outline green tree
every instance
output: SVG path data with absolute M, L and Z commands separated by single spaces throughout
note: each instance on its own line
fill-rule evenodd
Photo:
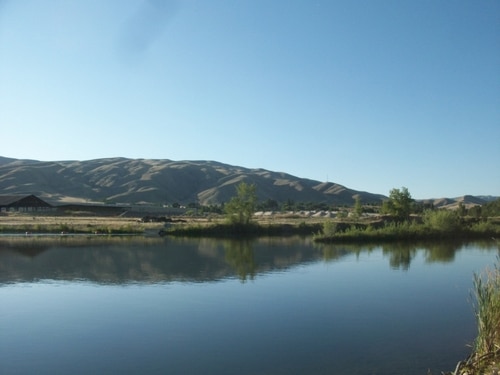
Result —
M 355 217 L 357 218 L 361 217 L 361 216 L 363 212 L 363 208 L 359 194 L 355 196 L 354 213 Z
M 251 222 L 252 215 L 254 214 L 257 201 L 256 188 L 255 184 L 248 184 L 242 181 L 236 188 L 236 196 L 232 197 L 230 201 L 224 207 L 229 223 L 246 225 Z
M 383 202 L 382 208 L 383 212 L 394 216 L 402 220 L 407 220 L 409 217 L 412 210 L 413 200 L 410 193 L 406 187 L 402 187 L 401 189 L 394 188 L 390 192 L 388 200 Z
M 288 199 L 287 200 L 283 205 L 283 210 L 286 211 L 291 211 L 295 209 L 295 202 L 293 200 L 289 199 Z
M 489 217 L 500 216 L 500 198 L 493 201 L 489 202 L 481 207 L 479 211 L 484 217 Z
M 482 213 L 482 207 L 478 205 L 477 205 L 469 208 L 468 213 L 471 216 L 475 218 L 480 218 Z
M 268 211 L 275 211 L 280 209 L 279 204 L 276 200 L 272 199 L 267 199 L 267 200 L 260 204 L 258 207 L 259 210 Z
M 458 212 L 459 216 L 463 217 L 466 216 L 467 210 L 464 204 L 462 203 L 464 202 L 459 202 L 458 207 Z

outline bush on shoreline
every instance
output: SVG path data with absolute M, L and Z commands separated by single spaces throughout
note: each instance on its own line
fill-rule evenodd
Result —
M 459 217 L 457 213 L 452 211 L 436 210 L 434 211 L 427 211 L 420 217 L 416 217 L 410 220 L 400 222 L 388 220 L 384 222 L 373 223 L 366 225 L 354 224 L 342 227 L 339 223 L 331 220 L 324 223 L 321 231 L 314 236 L 314 240 L 318 242 L 388 241 L 401 240 L 452 239 L 472 239 L 479 238 L 496 237 L 500 236 L 500 225 L 489 220 L 475 221 L 467 221 Z

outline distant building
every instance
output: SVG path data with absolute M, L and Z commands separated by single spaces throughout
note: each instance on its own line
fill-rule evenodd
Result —
M 0 212 L 8 212 L 12 211 L 23 212 L 44 211 L 51 210 L 53 207 L 48 203 L 39 198 L 34 195 L 22 195 L 18 194 L 16 195 L 0 195 Z

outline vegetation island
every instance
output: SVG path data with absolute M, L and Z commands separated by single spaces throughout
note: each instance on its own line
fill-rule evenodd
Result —
M 181 225 L 168 225 L 160 231 L 162 235 L 192 236 L 211 236 L 215 237 L 273 235 L 313 235 L 316 242 L 402 241 L 407 240 L 472 239 L 500 237 L 500 199 L 481 206 L 475 206 L 468 208 L 460 204 L 457 210 L 435 209 L 416 202 L 406 187 L 392 189 L 387 200 L 381 206 L 365 205 L 356 197 L 354 207 L 339 207 L 334 210 L 323 211 L 325 216 L 311 216 L 306 219 L 296 211 L 292 212 L 288 211 L 290 201 L 283 205 L 283 214 L 266 214 L 261 211 L 259 215 L 255 215 L 259 207 L 257 200 L 256 185 L 241 183 L 236 187 L 236 195 L 220 209 L 219 215 L 204 223 L 197 222 Z M 267 202 L 267 206 L 273 206 L 273 202 Z M 219 219 L 223 213 L 223 220 Z

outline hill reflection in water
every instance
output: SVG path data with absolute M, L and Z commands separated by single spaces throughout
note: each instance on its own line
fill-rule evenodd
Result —
M 81 280 L 104 284 L 183 282 L 208 282 L 237 277 L 243 282 L 269 272 L 278 272 L 308 263 L 324 261 L 335 262 L 349 255 L 382 250 L 383 255 L 388 258 L 389 266 L 394 269 L 408 270 L 417 253 L 422 252 L 427 262 L 453 262 L 456 253 L 465 246 L 461 243 L 437 242 L 425 244 L 395 243 L 380 245 L 315 245 L 310 238 L 263 238 L 252 240 L 176 239 L 131 237 L 103 238 L 96 237 L 26 238 L 0 238 L 0 283 L 32 282 L 39 280 Z M 473 245 L 481 248 L 480 242 Z M 483 247 L 489 248 L 486 242 Z

